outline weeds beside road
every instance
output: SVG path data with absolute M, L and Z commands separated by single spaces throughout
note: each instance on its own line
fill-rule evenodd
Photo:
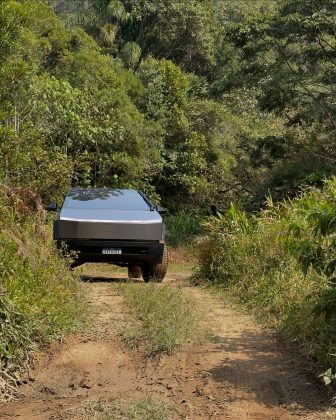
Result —
M 248 307 L 251 312 L 265 324 L 286 334 L 287 337 L 300 343 L 306 354 L 319 361 L 327 368 L 332 367 L 325 382 L 333 381 L 336 364 L 336 256 L 336 210 L 336 179 L 327 181 L 323 190 L 314 189 L 306 192 L 296 200 L 275 204 L 270 200 L 267 207 L 258 215 L 251 216 L 232 205 L 227 213 L 217 218 L 209 218 L 204 224 L 206 234 L 201 242 L 199 253 L 199 277 L 209 284 L 228 291 L 233 298 Z
M 31 350 L 36 350 L 41 344 L 51 340 L 73 329 L 80 321 L 82 317 L 80 290 L 77 276 L 70 272 L 67 262 L 61 258 L 50 239 L 50 232 L 42 217 L 43 207 L 37 196 L 29 190 L 4 190 L 0 189 L 0 299 L 0 399 L 11 399 L 17 391 L 17 385 L 21 383 L 20 373 L 28 367 L 31 357 Z

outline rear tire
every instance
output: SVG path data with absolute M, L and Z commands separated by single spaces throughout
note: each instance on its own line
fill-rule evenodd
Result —
M 166 275 L 168 267 L 168 251 L 166 246 L 165 245 L 164 249 L 162 262 L 160 263 L 150 265 L 143 268 L 142 273 L 143 278 L 145 282 L 162 282 Z
M 141 278 L 142 272 L 141 267 L 139 266 L 133 265 L 129 267 L 128 268 L 128 276 L 129 278 L 133 278 L 137 279 Z

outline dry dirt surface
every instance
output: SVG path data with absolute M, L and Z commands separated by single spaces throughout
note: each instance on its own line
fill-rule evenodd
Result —
M 213 336 L 202 344 L 191 344 L 172 356 L 164 356 L 154 359 L 148 359 L 139 351 L 127 349 L 121 340 L 120 329 L 129 322 L 127 310 L 118 291 L 118 279 L 105 277 L 95 278 L 84 278 L 88 306 L 92 306 L 96 320 L 94 327 L 83 333 L 55 343 L 37 356 L 35 365 L 26 384 L 21 387 L 22 396 L 16 401 L 0 405 L 0 418 L 39 419 L 76 419 L 93 418 L 84 413 L 89 402 L 112 401 L 127 403 L 149 396 L 155 401 L 168 402 L 174 405 L 178 414 L 173 418 L 200 419 L 312 419 L 335 418 L 331 412 L 326 412 L 327 398 L 325 390 L 307 364 L 294 348 L 282 342 L 273 334 L 262 329 L 238 309 L 201 289 L 190 285 L 182 274 L 170 274 L 165 282 L 182 285 L 207 309 Z

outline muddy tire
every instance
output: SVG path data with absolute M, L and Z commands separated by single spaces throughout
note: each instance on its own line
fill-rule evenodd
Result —
M 128 276 L 129 278 L 133 278 L 137 279 L 141 278 L 142 274 L 142 271 L 140 266 L 133 265 L 128 268 Z
M 168 267 L 168 251 L 166 245 L 164 248 L 163 258 L 161 263 L 156 264 L 149 266 L 143 268 L 142 273 L 143 278 L 145 282 L 162 282 L 166 275 Z

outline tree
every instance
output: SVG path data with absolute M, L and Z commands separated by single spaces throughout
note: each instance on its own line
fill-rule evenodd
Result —
M 214 53 L 214 32 L 216 24 L 211 1 L 207 0 L 195 1 L 181 1 L 145 0 L 140 1 L 130 0 L 124 0 L 125 7 L 129 14 L 129 18 L 122 23 L 122 33 L 124 38 L 137 42 L 142 49 L 144 55 L 151 54 L 157 58 L 169 59 L 180 66 L 185 70 L 207 75 L 215 62 Z
M 54 195 L 61 196 L 70 183 L 114 187 L 136 187 L 149 189 L 149 183 L 161 168 L 161 138 L 155 123 L 146 121 L 132 102 L 141 92 L 143 88 L 138 78 L 123 67 L 120 62 L 102 54 L 97 43 L 81 29 L 67 29 L 45 3 L 7 1 L 1 17 L 17 27 L 16 37 L 11 41 L 11 50 L 0 64 L 0 72 L 3 77 L 0 92 L 0 129 L 1 139 L 0 150 L 3 156 L 1 173 L 10 184 L 34 186 L 45 199 Z

